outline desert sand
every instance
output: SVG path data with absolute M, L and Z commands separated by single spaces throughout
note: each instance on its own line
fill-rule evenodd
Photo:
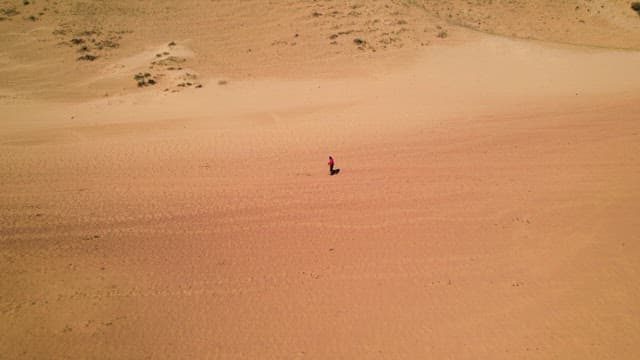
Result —
M 640 16 L 624 1 L 366 1 L 86 1 L 0 0 L 0 359 L 138 359 L 142 358 L 309 359 L 636 359 L 640 351 L 640 142 Z M 328 177 L 327 157 L 332 154 L 341 173 Z

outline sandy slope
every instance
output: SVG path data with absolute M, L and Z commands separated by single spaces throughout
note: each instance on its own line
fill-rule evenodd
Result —
M 640 153 L 638 52 L 507 39 L 468 31 L 434 15 L 438 7 L 423 2 L 274 2 L 262 7 L 223 2 L 182 8 L 167 0 L 152 8 L 136 2 L 81 2 L 57 5 L 43 1 L 27 6 L 50 7 L 40 20 L 41 32 L 17 15 L 0 23 L 18 35 L 2 32 L 2 123 L 0 137 L 0 358 L 517 358 L 634 359 L 640 348 L 638 261 Z M 77 62 L 75 45 L 55 45 L 55 36 L 117 41 L 118 47 L 103 48 L 94 62 Z M 610 25 L 586 23 L 589 28 L 576 43 L 603 46 L 594 34 Z M 31 61 L 39 43 L 60 57 L 52 63 Z M 159 84 L 138 89 L 131 75 L 149 70 Z M 472 9 L 498 15 L 521 7 L 476 4 Z M 326 156 L 335 156 L 341 175 L 327 177 Z M 533 19 L 557 11 L 543 6 L 527 10 Z M 636 36 L 626 14 L 614 18 Z M 93 34 L 78 36 L 88 23 L 101 28 Z M 398 26 L 408 28 L 387 44 L 385 39 Z M 635 47 L 633 36 L 627 44 L 607 43 L 613 47 Z M 361 31 L 329 38 L 346 28 Z M 360 50 L 349 37 L 366 39 Z M 506 19 L 500 27 L 516 28 Z M 622 4 L 606 2 L 622 12 Z
M 475 1 L 461 0 L 444 1 L 432 0 L 415 0 L 417 4 L 424 6 L 425 11 L 444 21 L 478 31 L 527 39 L 535 39 L 594 47 L 629 49 L 640 50 L 640 38 L 638 34 L 640 27 L 637 14 L 629 8 L 631 2 L 622 0 L 587 0 L 565 1 L 543 0 L 534 1 L 518 0 L 503 1 L 479 0 Z

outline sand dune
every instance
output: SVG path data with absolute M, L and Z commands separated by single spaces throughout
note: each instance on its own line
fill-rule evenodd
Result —
M 365 2 L 158 1 L 152 6 L 144 2 L 0 2 L 0 109 L 3 113 L 0 139 L 0 358 L 485 358 L 634 359 L 640 349 L 639 270 L 640 157 L 638 47 L 640 18 L 622 1 L 537 2 L 379 1 Z M 327 176 L 326 156 L 335 156 L 340 175 Z

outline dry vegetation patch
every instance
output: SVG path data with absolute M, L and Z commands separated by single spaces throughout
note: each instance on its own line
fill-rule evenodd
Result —
M 51 33 L 61 41 L 57 43 L 61 46 L 66 46 L 77 49 L 75 51 L 84 54 L 76 58 L 80 61 L 93 61 L 102 56 L 106 55 L 108 51 L 116 49 L 120 47 L 120 42 L 127 31 L 104 31 L 98 28 L 78 30 L 68 24 L 61 24 Z
M 539 1 L 517 0 L 504 1 L 484 0 L 450 0 L 446 1 L 434 0 L 416 0 L 409 2 L 422 8 L 426 12 L 446 22 L 451 26 L 459 26 L 483 32 L 505 36 L 590 46 L 635 49 L 640 49 L 640 22 L 629 10 L 629 3 L 600 0 L 576 0 L 566 1 L 544 0 Z M 630 7 L 640 9 L 640 2 L 633 2 Z
M 174 54 L 184 52 L 175 41 L 170 41 L 166 48 L 156 53 L 153 60 L 149 63 L 148 70 L 156 74 L 152 76 L 151 73 L 139 73 L 134 76 L 134 80 L 136 80 L 138 87 L 145 87 L 149 85 L 154 85 L 162 81 L 166 86 L 164 91 L 176 92 L 189 87 L 202 88 L 203 86 L 198 80 L 199 76 L 196 72 L 185 67 L 188 61 L 187 57 Z

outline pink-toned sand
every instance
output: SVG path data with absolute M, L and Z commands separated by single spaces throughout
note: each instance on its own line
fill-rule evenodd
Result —
M 636 359 L 640 351 L 640 129 L 640 18 L 619 1 L 569 2 L 571 6 L 542 1 L 540 6 L 468 5 L 464 2 L 275 2 L 157 2 L 154 6 L 121 1 L 65 3 L 4 1 L 3 10 L 15 5 L 21 13 L 0 22 L 0 123 L 0 359 L 57 358 L 444 359 Z M 81 38 L 99 57 L 94 61 L 75 61 L 81 54 L 70 39 Z M 148 71 L 158 84 L 139 88 L 132 76 Z M 582 11 L 591 6 L 586 23 L 556 15 Z M 327 156 L 333 155 L 341 174 L 328 177 Z M 96 48 L 104 40 L 118 41 L 118 47 Z M 44 12 L 35 22 L 26 18 L 30 13 Z M 508 15 L 523 15 L 525 27 Z

